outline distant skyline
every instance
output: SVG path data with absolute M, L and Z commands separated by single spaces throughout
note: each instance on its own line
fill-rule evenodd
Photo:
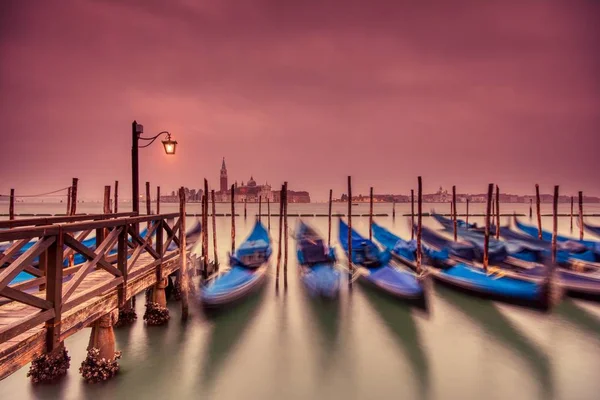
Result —
M 226 156 L 230 178 L 251 176 L 276 188 L 287 180 L 291 189 L 308 190 L 315 201 L 324 201 L 332 188 L 336 197 L 346 191 L 346 175 L 353 175 L 353 193 L 366 194 L 372 185 L 377 193 L 408 193 L 422 174 L 426 193 L 457 185 L 459 192 L 482 193 L 492 181 L 505 193 L 530 194 L 538 182 L 543 193 L 551 193 L 553 185 L 560 184 L 562 194 L 599 196 L 600 144 L 600 2 L 581 0 L 565 2 L 537 0 L 491 2 L 471 1 L 314 1 L 293 2 L 236 0 L 208 1 L 109 0 L 53 2 L 7 0 L 0 2 L 0 112 L 3 154 L 0 158 L 0 194 L 7 194 L 12 186 L 21 194 L 41 193 L 70 185 L 72 176 L 80 179 L 80 198 L 100 199 L 104 186 L 119 180 L 121 197 L 131 197 L 130 130 L 133 119 L 144 125 L 146 136 L 168 129 L 179 143 L 175 157 L 166 157 L 159 143 L 140 151 L 140 192 L 146 180 L 168 192 L 178 186 L 201 187 L 204 176 L 218 190 L 221 159 Z

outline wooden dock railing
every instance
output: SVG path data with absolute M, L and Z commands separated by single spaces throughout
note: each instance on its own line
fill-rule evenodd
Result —
M 0 379 L 29 362 L 37 355 L 55 350 L 69 336 L 119 307 L 123 306 L 128 299 L 150 286 L 162 281 L 179 268 L 180 240 L 178 236 L 182 222 L 179 213 L 142 216 L 122 213 L 85 216 L 74 216 L 5 221 L 0 222 L 0 242 L 11 242 L 0 254 Z M 18 283 L 11 283 L 20 272 L 28 272 L 33 277 Z M 68 260 L 78 253 L 84 261 L 76 265 L 68 266 Z M 92 246 L 84 240 L 95 230 L 96 238 Z M 148 224 L 147 234 L 140 235 L 137 228 L 142 224 Z M 172 227 L 166 221 L 175 221 Z

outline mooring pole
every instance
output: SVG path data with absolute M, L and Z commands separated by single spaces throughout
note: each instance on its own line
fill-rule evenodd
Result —
M 150 182 L 146 182 L 145 185 L 146 205 L 146 214 L 149 215 L 151 214 L 151 205 L 150 186 Z M 150 226 L 149 224 L 148 227 Z
M 583 240 L 584 236 L 584 229 L 583 208 L 583 192 L 579 191 L 578 195 L 579 199 L 579 215 L 580 235 L 580 240 Z
M 205 238 L 207 234 L 207 228 L 205 220 L 206 211 L 205 208 L 205 201 L 206 195 L 204 192 L 201 198 L 201 232 L 200 236 L 201 254 L 201 262 L 204 263 L 205 255 L 205 248 L 204 244 L 205 242 Z M 203 274 L 204 269 L 203 265 L 201 270 Z
M 454 240 L 456 243 L 457 239 L 457 225 L 456 204 L 456 187 L 454 184 L 452 187 L 452 212 L 453 226 Z
M 351 241 L 352 235 L 352 193 L 351 176 L 348 176 L 348 240 L 348 269 L 349 273 L 348 278 L 348 282 L 350 289 L 352 286 L 352 279 L 354 270 L 352 260 L 352 239 Z
M 533 215 L 532 213 L 532 209 L 533 199 L 530 198 L 530 202 L 529 215 L 530 220 L 531 220 Z
M 411 189 L 411 240 L 414 240 L 414 236 L 415 218 L 415 207 L 414 189 Z
M 188 318 L 188 292 L 189 286 L 188 281 L 187 262 L 186 245 L 187 247 L 186 238 L 186 225 L 185 221 L 186 215 L 186 204 L 185 191 L 182 186 L 179 190 L 179 198 L 180 228 L 179 232 L 180 248 L 180 275 L 181 279 L 180 284 L 182 313 L 181 317 L 182 321 L 186 321 Z M 205 225 L 200 228 L 205 230 Z
M 116 179 L 115 183 L 114 192 L 114 205 L 113 210 L 114 208 L 114 213 L 118 213 L 118 182 Z
M 500 235 L 500 213 L 499 188 L 497 184 L 496 187 L 496 231 L 495 235 L 497 240 L 499 239 Z
M 542 232 L 541 211 L 540 200 L 539 185 L 537 184 L 535 185 L 536 191 L 536 209 L 537 215 L 538 233 L 538 237 L 541 241 L 542 237 Z
M 268 225 L 268 230 L 270 233 L 271 227 L 271 222 L 270 205 L 270 199 L 267 195 L 267 207 Z
M 103 213 L 106 214 L 110 214 L 111 211 L 110 206 L 110 198 L 111 186 L 107 184 L 104 188 L 103 208 Z
M 419 175 L 418 180 L 417 196 L 418 206 L 417 229 L 417 247 L 416 254 L 417 252 L 416 263 L 416 272 L 420 274 L 422 270 L 422 248 L 421 244 L 422 230 L 422 177 Z M 414 223 L 411 227 L 411 231 L 414 231 Z M 414 207 L 414 201 L 413 203 L 413 209 Z M 414 211 L 412 214 L 414 215 Z
M 246 220 L 247 216 L 247 198 L 244 198 L 244 217 Z
M 285 185 L 282 185 L 280 192 L 279 201 L 279 214 L 278 237 L 278 248 L 276 270 L 276 287 L 278 287 L 279 283 L 280 268 L 282 252 L 282 235 L 283 229 L 284 197 Z
M 161 195 L 160 190 L 160 186 L 157 186 L 156 203 L 156 214 L 160 214 L 160 197 Z
M 466 198 L 466 224 L 468 230 L 469 222 L 469 200 L 470 202 L 468 195 Z
M 486 273 L 488 269 L 489 255 L 489 250 L 490 228 L 490 219 L 491 213 L 492 201 L 494 186 L 491 182 L 488 186 L 487 203 L 486 207 L 485 226 L 484 248 L 483 263 L 483 267 Z
M 328 247 L 332 246 L 331 245 L 331 232 L 332 212 L 332 189 L 330 189 L 329 194 L 328 214 Z
M 217 272 L 219 268 L 218 255 L 217 237 L 216 230 L 216 218 L 215 191 L 211 189 L 212 211 L 212 221 L 213 233 L 212 231 L 213 237 L 213 243 L 214 261 L 215 269 Z
M 395 206 L 396 202 L 395 197 L 392 200 L 392 216 L 394 220 L 396 215 Z
M 73 178 L 72 182 L 71 197 L 71 204 L 70 215 L 76 215 L 77 197 L 78 178 Z
M 67 207 L 66 214 L 67 216 L 71 215 L 71 201 L 72 191 L 72 187 L 69 187 L 67 193 Z
M 370 201 L 369 220 L 369 240 L 372 240 L 372 234 L 373 214 L 373 187 L 370 187 Z
M 287 279 L 288 275 L 287 273 L 288 251 L 288 183 L 284 182 L 285 203 L 284 204 L 284 263 L 284 289 L 287 289 Z
M 204 179 L 204 190 L 205 196 L 204 213 L 204 221 L 205 221 L 204 225 L 207 229 L 206 230 L 206 234 L 204 237 L 204 241 L 203 245 L 204 249 L 204 269 L 203 271 L 205 280 L 208 276 L 208 264 L 209 260 L 208 255 L 209 250 L 208 249 L 209 245 L 208 226 L 208 211 L 209 197 L 208 183 L 207 179 Z
M 261 222 L 262 206 L 262 197 L 263 196 L 259 195 L 258 203 L 258 221 Z
M 9 214 L 9 218 L 10 220 L 14 220 L 15 216 L 14 215 L 14 211 L 15 195 L 15 191 L 12 187 L 10 190 L 10 195 Z
M 557 242 L 557 227 L 558 223 L 557 222 L 558 208 L 559 190 L 559 186 L 555 185 L 554 189 L 553 206 L 553 221 L 552 244 L 552 267 L 553 269 L 556 262 Z
M 570 231 L 572 234 L 573 230 L 573 224 L 574 206 L 574 198 L 572 195 L 570 199 L 571 200 L 570 215 Z
M 235 188 L 233 183 L 231 186 L 231 255 L 233 255 L 235 251 L 235 194 L 234 192 Z M 204 229 L 204 227 L 201 228 Z

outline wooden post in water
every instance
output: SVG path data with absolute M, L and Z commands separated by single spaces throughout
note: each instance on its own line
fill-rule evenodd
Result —
M 204 193 L 201 197 L 201 231 L 200 236 L 201 254 L 201 258 L 200 256 L 202 266 L 201 271 L 205 270 L 204 269 L 203 262 L 204 264 L 205 250 L 204 244 L 205 242 L 205 237 L 207 234 L 207 227 L 205 221 L 205 199 L 206 195 Z
M 393 219 L 395 219 L 396 212 L 395 210 L 395 206 L 396 202 L 394 197 L 393 200 L 392 215 Z
M 492 199 L 493 195 L 494 185 L 490 183 L 488 186 L 487 203 L 486 207 L 485 226 L 484 246 L 483 265 L 484 270 L 487 272 L 488 268 L 489 258 L 489 250 L 490 228 L 490 220 L 492 203 L 493 203 Z
M 497 240 L 500 238 L 500 206 L 499 195 L 500 197 L 499 189 L 498 185 L 496 185 L 496 229 L 495 236 Z
M 10 195 L 9 214 L 9 218 L 10 220 L 14 220 L 14 213 L 15 191 L 12 187 L 10 190 Z
M 186 204 L 185 191 L 182 186 L 179 190 L 179 216 L 181 225 L 179 230 L 180 250 L 180 281 L 181 299 L 182 313 L 181 317 L 182 321 L 186 321 L 188 318 L 188 292 L 189 286 L 188 281 L 187 262 L 186 245 L 187 247 L 186 238 L 186 226 L 185 222 L 186 214 Z M 204 230 L 204 226 L 200 227 Z
M 373 187 L 370 187 L 370 201 L 369 220 L 369 240 L 372 240 L 372 233 L 373 213 Z
M 244 217 L 246 220 L 247 216 L 247 200 L 248 199 L 244 198 Z
M 284 182 L 284 187 L 285 187 L 284 191 L 285 195 L 284 212 L 284 260 L 284 289 L 287 289 L 287 273 L 288 251 L 288 190 L 288 186 L 287 182 Z
M 279 283 L 280 268 L 282 251 L 282 242 L 283 220 L 283 216 L 284 210 L 283 206 L 284 202 L 284 193 L 285 187 L 283 184 L 280 191 L 279 202 L 279 214 L 278 237 L 278 248 L 276 270 L 276 287 L 278 287 Z
M 270 233 L 271 226 L 271 222 L 270 205 L 270 199 L 267 195 L 267 211 L 268 221 L 267 219 L 268 225 L 268 230 Z
M 552 270 L 554 267 L 556 262 L 557 242 L 557 224 L 558 226 L 557 220 L 558 208 L 559 190 L 559 186 L 555 185 L 554 189 L 553 206 L 553 226 L 551 247 L 552 251 Z
M 156 203 L 156 214 L 160 214 L 160 197 L 161 195 L 160 190 L 160 186 L 157 186 Z
M 452 210 L 453 228 L 454 238 L 455 243 L 457 240 L 457 224 L 456 203 L 456 187 L 457 186 L 453 185 L 452 190 L 452 205 L 453 203 Z
M 495 202 L 493 200 L 493 196 L 494 196 L 492 193 L 492 199 L 491 212 L 491 216 L 492 220 L 493 220 L 495 213 Z
M 217 236 L 216 233 L 216 218 L 215 191 L 211 189 L 212 211 L 212 223 L 213 231 L 212 229 L 213 239 L 213 245 L 214 261 L 215 269 L 217 272 L 219 267 L 218 256 Z
M 71 197 L 71 204 L 70 215 L 76 215 L 77 196 L 78 178 L 73 178 L 72 182 Z
M 415 204 L 414 193 L 414 189 L 411 189 L 411 240 L 414 240 L 414 236 L 415 218 L 415 210 L 414 206 Z
M 205 195 L 204 204 L 204 227 L 206 227 L 206 234 L 204 237 L 203 249 L 204 259 L 204 269 L 203 271 L 205 280 L 208 276 L 208 264 L 209 260 L 208 255 L 209 250 L 208 249 L 209 245 L 208 216 L 208 211 L 209 207 L 208 206 L 209 202 L 208 198 L 209 192 L 208 187 L 208 183 L 207 179 L 204 179 L 204 191 Z
M 583 240 L 584 236 L 584 229 L 583 208 L 583 192 L 579 191 L 578 195 L 579 209 L 579 218 L 580 236 L 580 240 Z
M 469 200 L 470 202 L 468 195 L 466 198 L 466 225 L 468 229 L 469 217 Z
M 351 231 L 352 233 L 352 193 L 351 176 L 348 176 L 348 227 L 348 255 L 347 253 L 348 259 L 348 283 L 350 288 L 352 288 L 352 282 L 353 274 L 354 270 L 352 260 L 352 239 L 351 241 L 352 236 Z
M 542 237 L 542 231 L 541 212 L 539 187 L 539 183 L 535 185 L 536 191 L 536 207 L 537 217 L 538 233 L 538 237 L 541 241 Z
M 531 221 L 532 218 L 532 207 L 533 199 L 530 199 L 529 217 Z
M 71 199 L 72 187 L 69 187 L 67 193 L 67 207 L 66 214 L 67 216 L 71 215 Z
M 453 211 L 453 202 L 451 201 L 449 201 L 450 209 L 450 214 L 449 214 L 452 219 Z
M 114 213 L 118 213 L 118 182 L 116 179 L 115 183 L 114 194 Z
M 573 230 L 573 223 L 574 205 L 574 198 L 572 195 L 570 199 L 571 200 L 570 217 L 570 231 L 572 234 Z
M 111 213 L 110 204 L 110 198 L 111 186 L 107 184 L 104 188 L 103 208 L 103 213 L 105 214 L 109 214 Z
M 331 245 L 331 233 L 332 213 L 332 189 L 330 189 L 329 194 L 328 213 L 328 247 L 332 246 Z
M 258 209 L 258 221 L 261 222 L 262 206 L 262 197 L 260 194 L 259 197 L 258 204 L 259 202 Z
M 231 255 L 233 255 L 235 251 L 235 194 L 234 190 L 235 190 L 234 184 L 232 184 L 231 187 Z M 204 227 L 201 228 L 204 229 Z
M 146 214 L 149 215 L 151 214 L 151 205 L 150 186 L 150 182 L 146 182 L 145 185 L 146 205 Z M 147 226 L 150 227 L 150 225 Z
M 145 186 L 146 204 L 146 214 L 149 215 L 151 214 L 151 207 L 150 188 L 150 182 L 146 182 Z M 147 224 L 147 229 L 150 230 L 152 222 L 151 224 L 150 220 Z
M 418 206 L 417 229 L 417 243 L 416 268 L 417 266 L 416 272 L 421 274 L 422 268 L 421 266 L 422 256 L 421 238 L 422 234 L 422 177 L 419 175 L 418 180 L 417 196 Z M 414 223 L 411 227 L 411 231 L 415 232 L 414 231 Z M 413 210 L 414 208 L 414 200 L 413 202 Z M 414 211 L 412 214 L 414 215 Z

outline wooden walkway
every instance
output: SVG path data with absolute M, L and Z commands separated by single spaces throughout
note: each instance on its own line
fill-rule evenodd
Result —
M 179 214 L 166 214 L 157 216 L 117 218 L 113 219 L 70 224 L 55 224 L 31 228 L 16 228 L 0 232 L 0 242 L 12 235 L 13 245 L 0 254 L 1 265 L 7 265 L 4 261 L 21 242 L 29 243 L 31 239 L 39 238 L 31 248 L 19 254 L 15 252 L 7 267 L 0 269 L 0 380 L 30 362 L 37 356 L 50 351 L 67 338 L 123 304 L 130 298 L 150 287 L 179 269 L 181 264 L 178 233 L 179 220 L 172 228 L 166 224 L 167 219 L 179 218 Z M 64 249 L 72 248 L 87 258 L 85 263 L 62 269 L 62 260 L 74 251 L 64 250 L 55 259 L 60 261 L 60 268 L 51 265 L 52 258 L 47 255 L 57 243 L 63 242 L 60 235 L 70 235 L 64 241 Z M 95 249 L 84 248 L 81 242 L 85 235 L 81 233 L 77 239 L 66 231 L 88 233 L 95 229 L 97 237 Z M 33 274 L 31 281 L 12 285 L 8 284 L 18 272 L 24 270 Z M 142 221 L 149 224 L 148 234 L 144 239 L 136 234 L 136 229 Z M 63 272 L 57 281 L 59 287 L 52 285 L 53 269 Z M 47 265 L 33 267 L 32 262 L 37 255 Z M 109 249 L 114 249 L 118 240 L 118 253 L 112 256 L 107 255 Z M 171 243 L 177 244 L 170 251 L 166 251 Z M 59 236 L 52 236 L 58 225 Z M 167 240 L 163 240 L 163 229 L 167 234 Z M 48 290 L 38 290 L 41 284 Z M 112 266 L 111 261 L 116 261 L 116 267 Z

